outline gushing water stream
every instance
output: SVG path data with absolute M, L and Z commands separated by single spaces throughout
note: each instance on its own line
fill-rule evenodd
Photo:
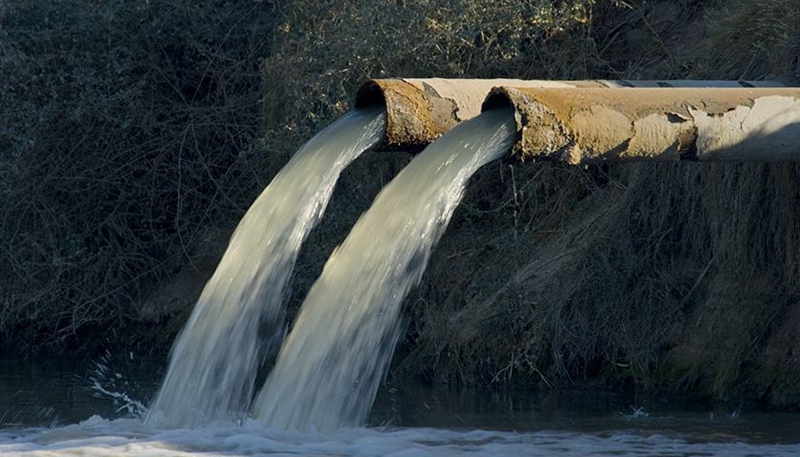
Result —
M 380 193 L 371 207 L 358 221 L 344 242 L 332 255 L 303 303 L 300 313 L 254 406 L 254 412 L 267 426 L 288 429 L 332 431 L 344 426 L 361 425 L 366 418 L 397 339 L 399 306 L 410 288 L 418 283 L 428 262 L 432 248 L 441 236 L 462 196 L 467 181 L 478 168 L 508 151 L 516 137 L 512 110 L 505 109 L 487 112 L 458 126 L 430 146 L 412 161 Z
M 213 420 L 227 420 L 247 412 L 251 399 L 258 366 L 269 353 L 278 349 L 284 334 L 284 301 L 286 289 L 300 246 L 322 215 L 341 171 L 364 151 L 378 143 L 383 135 L 385 115 L 381 109 L 351 111 L 314 137 L 299 150 L 252 205 L 239 224 L 217 269 L 206 285 L 189 320 L 173 346 L 167 374 L 150 410 L 148 420 L 179 426 L 190 426 Z
M 264 423 L 244 418 L 240 424 L 220 423 L 178 429 L 140 421 L 141 406 L 132 388 L 153 372 L 145 368 L 136 381 L 109 355 L 100 360 L 89 379 L 92 396 L 80 384 L 85 370 L 70 363 L 70 371 L 58 374 L 50 363 L 41 371 L 18 361 L 0 362 L 0 455 L 40 457 L 67 455 L 102 457 L 273 455 L 298 456 L 448 456 L 543 455 L 563 457 L 594 455 L 637 456 L 764 456 L 787 457 L 800 455 L 797 415 L 735 411 L 717 415 L 699 410 L 646 412 L 636 398 L 597 400 L 603 411 L 586 415 L 584 401 L 573 398 L 575 393 L 544 393 L 540 403 L 532 391 L 500 397 L 480 389 L 481 402 L 455 393 L 459 408 L 447 401 L 448 393 L 411 389 L 409 398 L 389 390 L 371 423 L 394 423 L 391 427 L 338 428 L 363 424 L 397 337 L 397 319 L 402 298 L 421 277 L 433 246 L 442 234 L 471 174 L 481 165 L 501 155 L 514 139 L 511 112 L 490 112 L 455 129 L 412 161 L 385 189 L 330 260 L 305 301 L 299 317 L 254 408 Z M 248 212 L 236 232 L 217 272 L 209 283 L 190 322 L 174 348 L 169 374 L 153 407 L 173 424 L 187 425 L 244 411 L 253 387 L 254 369 L 263 354 L 280 342 L 283 332 L 282 296 L 300 243 L 321 214 L 338 174 L 359 152 L 378 140 L 383 120 L 380 112 L 350 114 L 312 141 L 295 156 Z M 125 411 L 133 417 L 108 420 L 94 414 L 117 415 Z M 658 399 L 648 399 L 651 408 L 666 405 Z

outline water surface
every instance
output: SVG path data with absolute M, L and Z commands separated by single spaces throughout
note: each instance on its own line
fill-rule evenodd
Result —
M 259 421 L 248 419 L 238 424 L 220 423 L 198 428 L 166 428 L 143 424 L 137 404 L 146 404 L 157 388 L 161 374 L 154 368 L 157 364 L 138 360 L 134 353 L 103 357 L 98 363 L 37 363 L 14 361 L 0 361 L 0 455 L 39 456 L 67 455 L 100 456 L 234 456 L 241 455 L 378 456 L 499 455 L 586 456 L 800 456 L 800 414 L 766 412 L 739 405 L 711 405 L 700 402 L 687 402 L 661 395 L 546 390 L 536 391 L 496 391 L 484 389 L 455 389 L 389 382 L 382 385 L 366 427 L 341 430 L 332 434 L 284 431 L 262 427 Z

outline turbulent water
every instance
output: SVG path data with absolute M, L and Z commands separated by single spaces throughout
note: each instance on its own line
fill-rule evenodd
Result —
M 507 153 L 515 138 L 515 126 L 511 109 L 490 111 L 460 125 L 431 145 L 409 163 L 380 193 L 369 210 L 361 217 L 341 246 L 332 254 L 319 278 L 308 293 L 296 321 L 254 406 L 254 413 L 268 426 L 286 429 L 332 431 L 344 426 L 361 426 L 371 406 L 384 370 L 390 359 L 397 338 L 399 306 L 409 289 L 419 282 L 428 261 L 432 248 L 444 231 L 470 177 L 479 167 Z
M 139 404 L 157 388 L 150 361 L 140 360 L 133 353 L 104 358 L 89 367 L 72 361 L 32 364 L 28 361 L 0 361 L 0 456 L 156 457 L 161 456 L 404 456 L 545 456 L 552 457 L 593 456 L 774 456 L 787 457 L 800 455 L 800 414 L 766 412 L 682 402 L 658 396 L 640 397 L 609 392 L 527 391 L 523 392 L 436 388 L 412 384 L 383 384 L 365 428 L 343 428 L 331 434 L 265 428 L 258 420 L 246 419 L 238 427 L 229 423 L 190 428 L 167 428 L 141 421 Z
M 244 413 L 249 407 L 258 366 L 270 351 L 276 351 L 284 335 L 284 306 L 285 290 L 301 245 L 310 230 L 321 218 L 340 172 L 360 154 L 381 140 L 385 121 L 383 110 L 354 110 L 318 134 L 296 153 L 249 209 L 239 224 L 215 273 L 206 285 L 192 315 L 173 346 L 167 374 L 151 408 L 150 420 L 183 426 L 230 418 Z
M 264 455 L 275 456 L 393 456 L 397 457 L 434 456 L 546 456 L 551 457 L 618 456 L 648 456 L 791 457 L 800 454 L 800 444 L 755 444 L 731 441 L 692 443 L 680 439 L 659 435 L 624 432 L 605 435 L 546 431 L 521 433 L 479 430 L 463 431 L 427 428 L 343 429 L 335 435 L 265 429 L 258 423 L 248 422 L 239 427 L 159 430 L 130 419 L 106 420 L 95 416 L 79 424 L 64 427 L 0 432 L 0 455 L 31 456 L 86 456 L 91 457 L 144 456 L 151 457 Z
M 207 334 L 183 341 L 174 349 L 171 371 L 155 405 L 171 422 L 188 424 L 177 428 L 156 420 L 143 421 L 145 400 L 156 390 L 157 380 L 151 364 L 128 353 L 113 357 L 108 353 L 88 367 L 67 360 L 60 372 L 51 361 L 37 366 L 21 360 L 0 361 L 0 456 L 156 457 L 265 455 L 272 456 L 553 456 L 791 457 L 800 455 L 800 415 L 731 409 L 718 410 L 695 404 L 660 410 L 673 404 L 660 398 L 582 396 L 574 392 L 540 391 L 513 392 L 436 390 L 426 386 L 384 385 L 364 427 L 339 427 L 363 423 L 396 340 L 398 309 L 405 293 L 420 279 L 434 243 L 441 236 L 472 172 L 506 150 L 514 132 L 509 113 L 491 113 L 458 128 L 416 159 L 382 192 L 329 262 L 308 297 L 274 371 L 261 393 L 256 410 L 261 420 L 242 416 L 235 426 L 225 411 L 243 411 L 251 385 L 252 367 L 241 362 L 256 363 L 264 349 L 231 332 L 237 324 L 247 332 L 258 332 L 261 325 L 279 341 L 283 326 L 280 292 L 260 290 L 256 285 L 286 285 L 287 277 L 266 275 L 263 267 L 282 264 L 290 271 L 296 252 L 272 259 L 255 259 L 254 246 L 239 246 L 236 241 L 245 236 L 267 239 L 264 255 L 279 245 L 299 245 L 307 230 L 320 215 L 339 171 L 358 153 L 357 148 L 327 162 L 299 153 L 289 166 L 305 169 L 306 195 L 299 188 L 290 200 L 270 196 L 281 209 L 271 213 L 261 197 L 242 222 L 220 267 L 237 278 L 220 284 L 219 269 L 203 296 L 217 305 L 236 292 L 270 304 L 265 322 L 257 309 L 244 309 L 238 302 L 209 313 Z M 355 113 L 341 122 L 360 125 L 344 141 L 370 143 L 370 135 L 383 124 L 379 113 Z M 304 226 L 281 237 L 267 234 L 275 224 Z M 224 376 L 229 366 L 244 372 L 240 380 Z M 175 358 L 191 349 L 199 351 L 177 364 Z M 226 420 L 197 426 L 195 418 Z M 277 177 L 271 186 L 290 186 Z M 253 268 L 234 268 L 234 259 Z M 305 210 L 297 202 L 316 201 Z M 287 213 L 293 220 L 275 219 Z M 327 189 L 318 187 L 326 176 Z M 205 367 L 199 357 L 209 357 Z

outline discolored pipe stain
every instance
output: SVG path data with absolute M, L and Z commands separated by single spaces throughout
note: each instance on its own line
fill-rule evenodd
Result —
M 383 105 L 386 109 L 386 131 L 382 147 L 392 149 L 402 149 L 412 151 L 418 151 L 448 131 L 457 124 L 480 114 L 483 101 L 492 88 L 500 86 L 568 88 L 579 87 L 605 87 L 603 83 L 596 81 L 578 81 L 570 82 L 548 81 L 528 81 L 505 79 L 451 79 L 431 78 L 429 79 L 381 79 L 369 80 L 362 84 L 356 95 L 354 107 L 359 108 L 378 105 Z

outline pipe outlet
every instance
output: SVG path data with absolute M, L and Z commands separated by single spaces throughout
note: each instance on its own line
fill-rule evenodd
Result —
M 601 81 L 578 81 L 570 82 L 548 81 L 528 81 L 505 79 L 450 79 L 433 78 L 429 79 L 381 79 L 369 80 L 362 84 L 356 94 L 355 107 L 386 106 L 386 132 L 382 146 L 389 149 L 419 150 L 445 133 L 457 124 L 480 114 L 483 101 L 492 88 L 500 86 L 564 88 L 583 87 L 605 87 Z

